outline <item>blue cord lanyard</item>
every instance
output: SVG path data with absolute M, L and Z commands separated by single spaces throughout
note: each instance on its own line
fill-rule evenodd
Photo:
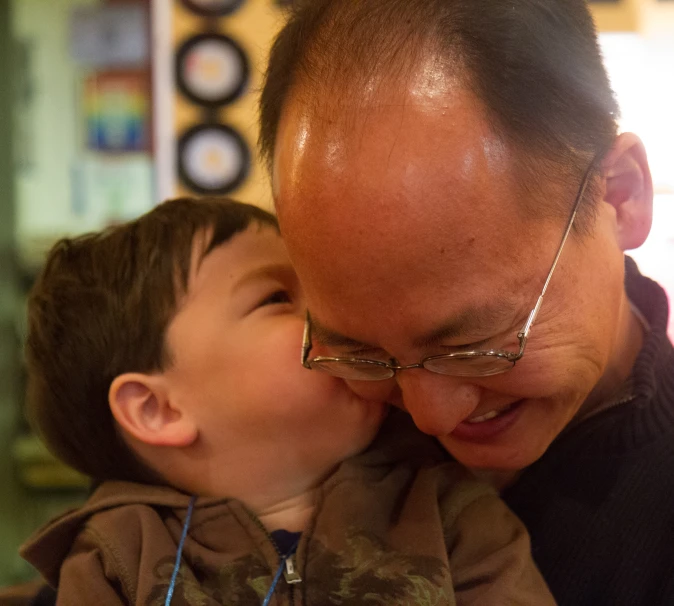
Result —
M 296 551 L 299 540 L 298 538 L 293 545 L 287 553 L 282 557 L 275 575 L 269 590 L 261 606 L 268 606 L 274 593 L 274 592 L 286 565 L 287 561 Z
M 192 496 L 189 503 L 188 510 L 177 551 L 175 563 L 165 601 L 164 606 L 170 606 L 171 601 L 173 596 L 178 573 L 180 566 L 184 545 L 191 520 L 197 496 Z M 281 560 L 269 590 L 263 602 L 262 606 L 268 606 L 288 560 L 296 551 L 299 540 L 298 538 L 287 553 L 281 557 Z
M 197 496 L 196 495 L 191 497 L 185 522 L 183 528 L 178 548 L 175 562 L 165 602 L 165 606 L 170 606 L 175 587 L 177 576 L 180 566 L 182 554 L 194 507 Z

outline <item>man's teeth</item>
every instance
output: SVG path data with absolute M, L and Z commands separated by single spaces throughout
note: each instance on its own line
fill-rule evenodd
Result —
M 481 423 L 492 419 L 508 411 L 512 407 L 508 407 L 501 410 L 495 411 L 491 411 L 485 414 L 478 417 L 475 417 L 471 419 L 467 419 L 466 422 L 472 424 Z

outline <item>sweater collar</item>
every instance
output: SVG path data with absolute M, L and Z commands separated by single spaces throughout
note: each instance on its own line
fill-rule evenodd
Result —
M 644 336 L 644 343 L 633 366 L 630 378 L 631 399 L 627 403 L 602 411 L 564 432 L 552 447 L 561 446 L 571 439 L 584 455 L 599 453 L 622 452 L 643 446 L 665 434 L 671 435 L 674 425 L 674 349 L 667 335 L 669 308 L 667 297 L 663 289 L 654 281 L 642 275 L 633 259 L 625 256 L 625 288 L 627 296 L 647 321 L 650 329 Z
M 627 295 L 643 315 L 647 321 L 651 329 L 645 336 L 643 347 L 635 362 L 632 374 L 634 385 L 634 394 L 639 400 L 648 401 L 652 400 L 656 393 L 661 382 L 672 378 L 672 363 L 673 349 L 667 335 L 667 330 L 669 314 L 669 306 L 667 296 L 663 289 L 654 281 L 640 274 L 636 264 L 630 257 L 626 257 L 625 268 L 625 286 Z M 668 381 L 669 387 L 673 389 L 672 381 Z

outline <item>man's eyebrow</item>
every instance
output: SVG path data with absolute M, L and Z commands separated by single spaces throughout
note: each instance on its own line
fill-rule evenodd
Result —
M 470 308 L 453 318 L 442 324 L 437 328 L 415 340 L 413 346 L 420 348 L 430 348 L 440 345 L 446 340 L 460 336 L 467 333 L 482 330 L 486 327 L 492 327 L 496 328 L 505 321 L 511 320 L 516 306 L 508 301 L 497 301 L 480 306 Z M 380 349 L 375 346 L 346 336 L 323 325 L 312 317 L 311 321 L 312 333 L 316 341 L 328 347 L 341 347 L 355 349 Z
M 343 335 L 338 332 L 326 327 L 312 317 L 311 320 L 311 328 L 313 337 L 321 344 L 330 347 L 342 347 L 354 349 L 375 349 L 371 346 L 362 342 Z
M 486 327 L 493 332 L 502 325 L 504 321 L 512 319 L 515 307 L 512 303 L 504 301 L 496 301 L 480 306 L 472 307 L 441 324 L 436 328 L 415 340 L 413 345 L 418 348 L 430 348 L 440 345 L 445 341 L 464 335 L 478 332 L 486 337 L 491 336 L 484 333 Z

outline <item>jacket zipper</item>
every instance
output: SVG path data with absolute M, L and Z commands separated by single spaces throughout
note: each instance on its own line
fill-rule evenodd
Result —
M 632 395 L 627 395 L 620 399 L 610 403 L 609 404 L 599 408 L 586 417 L 581 420 L 584 421 L 595 416 L 596 415 L 629 403 L 636 399 L 636 396 Z
M 606 408 L 606 410 L 610 409 L 614 407 L 629 403 L 630 402 L 636 399 L 636 396 L 632 395 L 623 398 L 615 402 L 611 405 Z
M 285 562 L 284 575 L 285 580 L 287 584 L 291 586 L 291 590 L 292 586 L 303 581 L 297 569 L 296 562 L 296 554 L 294 553 L 286 558 Z
M 294 606 L 294 585 L 303 581 L 297 569 L 296 562 L 296 554 L 293 554 L 286 559 L 283 573 L 284 579 L 288 585 L 289 593 L 289 600 L 290 606 Z M 257 517 L 257 516 L 246 508 L 246 512 L 259 529 L 263 532 L 274 548 L 280 559 L 284 559 L 284 555 L 281 551 L 269 532 Z

